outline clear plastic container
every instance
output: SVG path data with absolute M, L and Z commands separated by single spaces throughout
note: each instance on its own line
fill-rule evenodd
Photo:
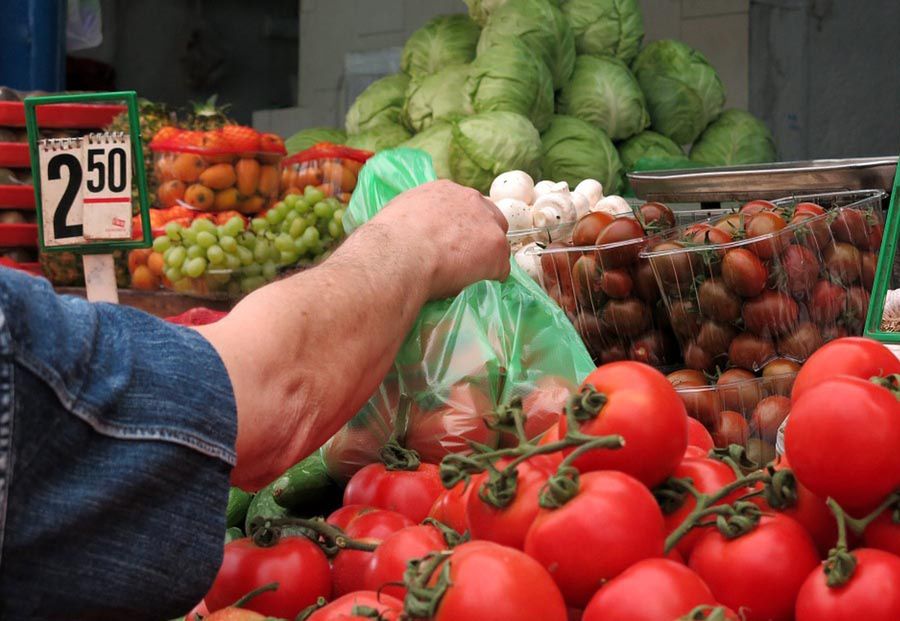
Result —
M 740 213 L 723 215 L 655 235 L 642 249 L 641 257 L 648 262 L 657 282 L 667 321 L 677 336 L 686 367 L 705 371 L 733 366 L 755 371 L 777 356 L 801 362 L 827 341 L 837 337 L 862 334 L 883 231 L 881 206 L 884 193 L 877 190 L 797 196 L 778 200 L 749 202 Z
M 281 181 L 281 196 L 285 197 L 289 194 L 302 194 L 307 186 L 314 186 L 326 196 L 336 196 L 343 204 L 348 204 L 352 193 L 356 186 L 359 170 L 374 153 L 324 142 L 288 157 L 282 162 Z
M 239 126 L 226 126 L 220 129 L 203 132 L 166 127 L 157 133 L 150 145 L 154 155 L 154 187 L 158 187 L 157 202 L 161 208 L 183 205 L 202 212 L 238 211 L 243 214 L 253 215 L 271 206 L 279 197 L 280 181 L 279 165 L 285 152 L 283 141 L 275 134 L 262 134 L 251 128 Z

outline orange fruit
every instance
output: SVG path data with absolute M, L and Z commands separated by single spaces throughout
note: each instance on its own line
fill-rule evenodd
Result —
M 215 193 L 214 205 L 215 211 L 226 211 L 235 209 L 238 202 L 238 190 L 232 187 L 232 188 L 221 190 Z
M 259 193 L 264 196 L 276 196 L 278 192 L 279 188 L 278 172 L 275 166 L 268 165 L 261 167 L 258 188 Z
M 338 161 L 327 161 L 322 165 L 322 169 L 324 177 L 324 182 L 332 186 L 333 189 L 345 192 L 352 192 L 356 185 L 357 180 L 355 174 Z
M 311 185 L 320 185 L 323 181 L 324 177 L 322 169 L 317 166 L 309 166 L 298 171 L 294 185 L 301 188 Z
M 175 180 L 171 180 L 161 184 L 157 192 L 158 201 L 165 209 L 176 205 L 178 200 L 183 200 L 186 188 L 185 184 L 181 181 Z
M 261 169 L 259 162 L 255 159 L 251 158 L 241 158 L 235 166 L 235 170 L 237 179 L 237 188 L 241 195 L 248 196 L 254 194 L 259 184 Z
M 214 205 L 214 194 L 211 189 L 201 184 L 193 184 L 186 189 L 185 196 L 185 201 L 194 208 L 202 211 L 206 211 L 212 209 Z
M 331 197 L 335 194 L 331 185 L 327 183 L 322 183 L 318 185 L 315 187 L 327 197 Z
M 287 188 L 288 189 L 284 192 L 284 196 L 286 196 L 292 194 L 296 194 L 301 195 L 303 194 L 303 190 L 295 186 L 291 186 Z
M 349 192 L 343 192 L 338 195 L 339 201 L 345 204 L 349 204 L 351 197 L 351 193 Z
M 143 290 L 152 290 L 158 288 L 159 282 L 157 277 L 147 265 L 139 265 L 132 274 L 131 281 L 132 288 Z
M 152 251 L 151 249 L 136 249 L 129 252 L 128 257 L 128 267 L 130 272 L 133 273 L 138 266 L 145 265 L 149 256 Z
M 155 166 L 157 176 L 160 181 L 167 181 L 175 179 L 175 175 L 173 167 L 175 159 L 174 155 L 164 154 L 156 159 Z
M 241 213 L 250 215 L 255 214 L 262 210 L 266 203 L 265 198 L 255 195 L 241 201 L 238 205 L 238 209 Z
M 204 163 L 202 158 L 196 154 L 186 153 L 182 153 L 177 156 L 172 164 L 172 170 L 175 178 L 186 183 L 192 183 L 198 180 L 204 169 Z
M 147 266 L 154 275 L 159 277 L 163 276 L 165 269 L 165 262 L 161 253 L 156 252 L 152 252 L 148 258 L 147 262 Z
M 343 159 L 342 162 L 344 167 L 352 172 L 353 174 L 358 176 L 359 171 L 364 164 L 355 160 L 349 159 Z
M 224 190 L 234 185 L 237 177 L 236 176 L 234 167 L 230 164 L 225 163 L 221 163 L 210 166 L 200 174 L 199 181 L 204 185 L 214 190 Z
M 239 212 L 235 210 L 228 210 L 216 213 L 214 217 L 214 222 L 218 225 L 224 224 L 229 221 L 232 217 L 236 216 L 241 217 L 246 226 L 247 218 Z
M 281 187 L 284 188 L 290 187 L 291 185 L 295 185 L 294 180 L 296 177 L 296 173 L 292 167 L 288 167 L 281 170 Z

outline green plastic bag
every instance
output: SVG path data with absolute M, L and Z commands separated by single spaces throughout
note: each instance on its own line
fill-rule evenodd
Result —
M 528 436 L 536 436 L 553 424 L 569 393 L 596 367 L 576 331 L 562 311 L 513 260 L 506 282 L 482 281 L 468 287 L 454 298 L 426 303 L 405 340 L 386 379 L 363 409 L 321 449 L 331 476 L 343 481 L 363 466 L 378 460 L 379 450 L 398 426 L 397 412 L 401 393 L 413 399 L 410 412 L 396 432 L 407 447 L 418 451 L 423 461 L 436 463 L 448 453 L 469 450 L 469 439 L 494 446 L 502 439 L 486 425 L 485 418 L 517 397 L 524 399 Z M 376 154 L 364 167 L 343 222 L 346 232 L 355 230 L 402 192 L 436 179 L 429 155 L 416 149 L 400 148 Z

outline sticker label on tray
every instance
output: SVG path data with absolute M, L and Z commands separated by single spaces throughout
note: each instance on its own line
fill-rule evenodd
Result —
M 130 239 L 132 232 L 131 179 L 131 152 L 130 137 L 123 133 L 100 133 L 78 138 L 41 140 L 39 144 L 41 187 L 41 214 L 44 246 L 64 246 L 82 244 L 93 241 Z

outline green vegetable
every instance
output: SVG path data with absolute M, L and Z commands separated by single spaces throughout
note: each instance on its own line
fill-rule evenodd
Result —
M 404 72 L 414 79 L 432 75 L 449 66 L 468 63 L 475 58 L 476 48 L 480 34 L 480 28 L 467 15 L 443 15 L 432 19 L 411 35 L 404 46 L 401 58 L 401 67 Z
M 383 124 L 361 133 L 349 136 L 346 145 L 353 148 L 376 152 L 394 147 L 410 138 L 410 133 L 401 125 L 394 123 L 389 124 Z
M 328 142 L 336 144 L 343 144 L 346 140 L 347 136 L 345 131 L 337 128 L 321 127 L 303 129 L 285 140 L 285 146 L 289 155 L 303 151 L 321 142 Z
M 545 129 L 553 113 L 554 94 L 552 77 L 548 68 L 525 44 L 515 39 L 498 42 L 481 52 L 470 67 L 466 90 L 475 112 L 504 111 L 514 112 L 528 117 L 539 130 Z
M 226 527 L 237 527 L 244 523 L 248 509 L 252 501 L 253 495 L 236 487 L 230 487 L 226 512 Z
M 506 4 L 510 0 L 464 0 L 468 7 L 471 18 L 480 25 L 484 26 L 490 14 L 500 7 Z M 553 0 L 554 4 L 558 5 L 561 0 Z
M 577 54 L 607 55 L 614 56 L 629 64 L 638 54 L 644 34 L 643 16 L 637 0 L 564 0 L 560 8 L 568 20 L 574 34 Z
M 645 95 L 650 113 L 652 129 L 670 138 L 678 144 L 687 144 L 693 142 L 707 126 L 721 113 L 725 100 L 724 88 L 715 70 L 701 53 L 678 41 L 660 40 L 650 44 L 642 50 L 634 62 L 632 68 Z
M 248 508 L 245 519 L 244 527 L 244 531 L 249 534 L 250 532 L 250 526 L 254 519 L 258 517 L 267 518 L 280 518 L 288 516 L 288 510 L 276 503 L 272 493 L 274 482 L 259 490 L 259 491 L 253 498 Z
M 469 69 L 469 65 L 457 65 L 449 67 L 431 75 L 418 80 L 412 80 L 407 91 L 403 112 L 403 121 L 407 127 L 416 132 L 422 131 L 431 126 L 434 121 L 462 116 L 473 112 L 465 88 Z
M 771 162 L 777 159 L 777 152 L 773 136 L 766 125 L 751 114 L 741 110 L 729 109 L 706 128 L 692 146 L 690 154 L 691 160 L 699 163 L 716 166 L 738 165 Z
M 602 185 L 606 194 L 615 194 L 620 184 L 623 170 L 619 155 L 609 137 L 601 130 L 577 118 L 559 115 L 554 117 L 549 128 L 542 136 L 542 172 L 545 177 L 557 181 L 565 181 L 573 188 L 584 179 L 591 178 L 598 180 Z
M 235 527 L 230 527 L 226 529 L 224 541 L 226 544 L 237 539 L 245 538 L 245 534 L 241 528 Z
M 449 163 L 450 149 L 453 133 L 453 127 L 451 123 L 444 121 L 438 121 L 422 132 L 414 136 L 400 146 L 419 149 L 431 156 L 433 166 L 436 174 L 439 178 L 448 179 L 452 178 Z
M 341 491 L 336 484 L 328 475 L 321 454 L 317 451 L 289 469 L 272 483 L 272 496 L 276 503 L 285 508 L 295 515 L 311 515 L 327 504 L 340 504 Z
M 345 122 L 347 133 L 351 135 L 358 134 L 372 129 L 381 125 L 395 125 L 399 123 L 406 92 L 409 82 L 409 77 L 404 74 L 394 74 L 377 80 L 368 86 L 357 98 L 351 106 L 346 115 Z
M 575 48 L 574 39 L 569 23 L 557 7 L 557 3 L 549 0 L 516 0 L 504 4 L 491 12 L 480 37 L 477 50 L 479 55 L 491 47 L 501 42 L 516 39 L 522 42 L 545 62 L 550 69 L 553 79 L 554 89 L 558 89 L 567 83 L 573 71 L 575 59 Z
M 453 137 L 450 150 L 450 168 L 453 180 L 486 193 L 495 177 L 502 172 L 520 169 L 535 177 L 540 177 L 541 140 L 538 132 L 526 117 L 512 112 L 495 111 L 482 113 L 461 119 L 453 128 Z
M 683 158 L 684 154 L 681 147 L 668 138 L 653 131 L 647 130 L 621 143 L 618 148 L 619 154 L 626 171 L 633 171 L 637 161 L 643 158 Z
M 578 56 L 571 81 L 561 91 L 559 102 L 559 113 L 574 116 L 588 122 L 601 129 L 613 140 L 624 140 L 644 130 L 651 123 L 644 96 L 636 80 L 623 62 L 613 57 Z

